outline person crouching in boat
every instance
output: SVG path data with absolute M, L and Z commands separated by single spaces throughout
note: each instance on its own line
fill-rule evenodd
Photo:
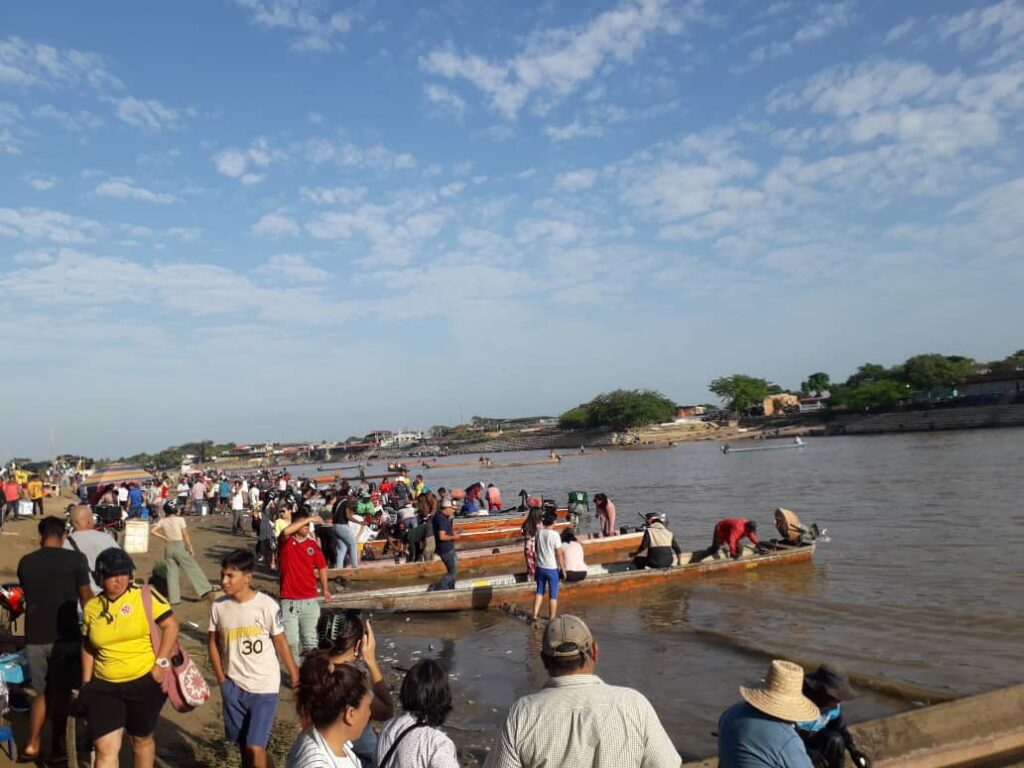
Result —
M 795 723 L 797 731 L 815 768 L 843 768 L 845 752 L 849 752 L 855 766 L 859 768 L 870 768 L 871 760 L 857 748 L 845 722 L 841 709 L 841 702 L 856 698 L 856 693 L 850 685 L 847 675 L 836 665 L 824 663 L 814 672 L 804 676 L 803 693 L 820 709 L 820 716 L 814 720 Z
M 730 518 L 717 521 L 714 531 L 712 544 L 708 549 L 693 553 L 690 563 L 697 563 L 713 555 L 720 559 L 728 557 L 735 559 L 740 557 L 744 551 L 739 542 L 744 538 L 748 538 L 755 546 L 759 554 L 764 554 L 767 550 L 759 541 L 756 522 L 740 518 Z
M 578 540 L 574 532 L 570 528 L 561 532 L 563 557 L 565 565 L 565 582 L 580 582 L 587 576 L 587 566 L 585 562 L 583 546 Z
M 646 530 L 639 548 L 632 555 L 634 566 L 640 569 L 649 568 L 665 568 L 680 564 L 682 551 L 673 534 L 665 525 L 666 521 L 665 515 L 651 511 L 645 515 Z

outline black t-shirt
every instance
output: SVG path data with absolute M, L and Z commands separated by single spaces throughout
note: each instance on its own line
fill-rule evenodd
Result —
M 454 551 L 455 547 L 455 540 L 442 540 L 438 533 L 442 531 L 450 535 L 453 534 L 452 520 L 449 516 L 443 513 L 434 513 L 432 525 L 436 542 L 435 546 L 435 550 L 438 555 L 442 555 Z
M 26 603 L 25 636 L 27 644 L 44 644 L 59 641 L 75 641 L 82 638 L 78 614 L 79 587 L 90 585 L 87 559 L 83 554 L 74 551 L 51 547 L 43 547 L 38 550 L 22 557 L 18 566 L 18 579 L 25 592 Z

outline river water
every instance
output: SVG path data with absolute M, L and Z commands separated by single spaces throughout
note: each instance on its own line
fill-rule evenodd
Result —
M 664 450 L 569 456 L 559 465 L 487 470 L 472 468 L 423 470 L 430 486 L 464 487 L 477 480 L 497 483 L 510 506 L 521 488 L 565 502 L 570 487 L 607 493 L 617 506 L 619 524 L 634 524 L 645 510 L 663 510 L 684 550 L 707 547 L 715 521 L 726 516 L 750 517 L 771 535 L 773 508 L 783 505 L 827 529 L 832 541 L 819 545 L 812 564 L 715 577 L 579 606 L 563 599 L 559 610 L 581 615 L 591 627 L 601 650 L 597 673 L 610 683 L 633 686 L 648 695 L 682 755 L 713 754 L 717 715 L 737 698 L 737 685 L 758 680 L 772 654 L 803 660 L 839 662 L 854 674 L 893 682 L 897 696 L 867 691 L 847 708 L 854 721 L 907 709 L 928 690 L 964 695 L 1024 681 L 1024 430 L 1007 429 L 923 434 L 808 439 L 805 449 L 722 455 L 712 442 L 688 443 Z M 440 652 L 454 677 L 458 702 L 451 723 L 486 742 L 514 697 L 541 687 L 546 676 L 537 658 L 541 631 L 499 611 L 447 616 L 379 617 L 378 628 L 398 658 Z M 544 458 L 544 453 L 494 454 L 496 464 Z

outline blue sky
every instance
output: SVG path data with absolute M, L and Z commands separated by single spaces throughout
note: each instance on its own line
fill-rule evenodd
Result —
M 201 438 L 237 440 L 342 438 L 378 427 L 426 427 L 474 415 L 554 414 L 611 387 L 655 387 L 681 402 L 706 401 L 709 379 L 736 371 L 765 376 L 788 387 L 819 368 L 841 378 L 863 361 L 893 363 L 925 350 L 998 358 L 1020 347 L 1024 285 L 1024 168 L 1020 154 L 1024 83 L 1024 4 L 1017 2 L 601 2 L 335 2 L 311 0 L 213 0 L 181 3 L 18 3 L 4 6 L 0 31 L 0 321 L 5 349 L 3 455 L 49 455 L 51 427 L 59 450 L 115 455 Z

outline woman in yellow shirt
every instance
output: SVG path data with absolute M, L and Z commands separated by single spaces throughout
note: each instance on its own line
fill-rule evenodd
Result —
M 153 768 L 155 757 L 154 731 L 166 697 L 161 686 L 165 674 L 170 674 L 170 653 L 178 637 L 179 625 L 165 598 L 153 589 L 152 612 L 161 634 L 158 651 L 154 652 L 141 590 L 131 582 L 135 564 L 121 548 L 111 547 L 96 557 L 95 578 L 103 591 L 85 605 L 83 612 L 82 685 L 79 699 L 88 721 L 90 737 L 96 752 L 96 768 L 117 768 L 124 729 L 128 731 L 136 768 Z
M 41 478 L 35 474 L 29 478 L 27 485 L 28 496 L 33 505 L 33 516 L 39 515 L 41 518 L 44 514 L 43 500 L 44 496 L 44 485 Z

